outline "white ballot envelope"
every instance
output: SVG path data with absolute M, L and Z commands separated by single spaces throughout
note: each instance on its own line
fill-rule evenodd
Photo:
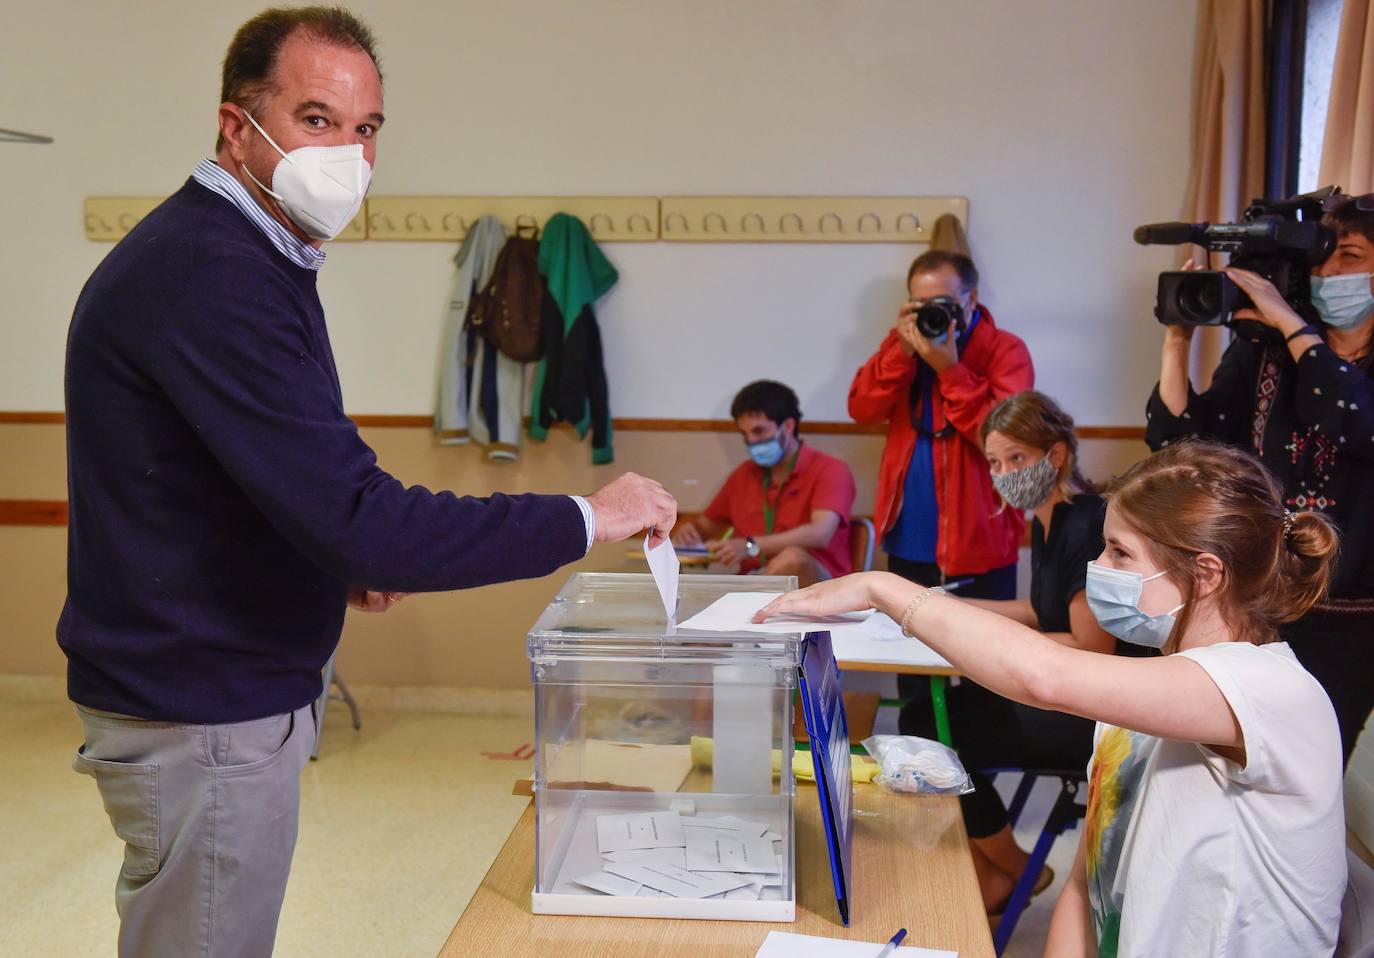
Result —
M 665 812 L 626 814 L 605 814 L 598 816 L 596 822 L 599 851 L 603 853 L 631 849 L 642 849 L 685 846 L 685 837 L 679 813 Z
M 729 833 L 720 829 L 687 829 L 686 866 L 689 870 L 707 872 L 776 873 L 780 870 L 776 858 L 773 842 L 757 837 L 747 838 L 738 833 Z
M 752 616 L 782 593 L 756 592 L 736 592 L 724 595 L 698 614 L 679 624 L 680 629 L 708 631 L 740 631 L 784 634 L 825 630 L 840 626 L 855 626 L 863 623 L 872 615 L 873 610 L 824 616 L 785 614 L 775 616 L 763 623 L 752 623 Z
M 669 623 L 675 622 L 680 572 L 680 562 L 670 539 L 666 539 L 656 547 L 651 548 L 649 544 L 651 532 L 644 539 L 644 553 L 662 600 Z
M 637 864 L 612 864 L 606 865 L 604 870 L 632 881 L 664 892 L 676 898 L 705 898 L 752 884 L 748 876 L 724 873 L 718 874 L 703 874 L 680 869 L 663 863 Z

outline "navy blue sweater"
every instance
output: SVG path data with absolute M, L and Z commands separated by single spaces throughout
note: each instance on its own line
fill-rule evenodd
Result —
M 156 720 L 209 723 L 250 720 L 299 708 L 320 694 L 322 668 L 340 636 L 348 587 L 407 592 L 447 590 L 546 574 L 585 554 L 586 530 L 579 506 L 566 496 L 463 498 L 403 484 L 382 470 L 344 411 L 314 272 L 291 264 L 232 203 L 190 180 L 115 247 L 91 276 L 76 303 L 67 349 L 66 398 L 70 509 L 67 601 L 58 625 L 58 641 L 68 657 L 68 694 L 79 704 Z

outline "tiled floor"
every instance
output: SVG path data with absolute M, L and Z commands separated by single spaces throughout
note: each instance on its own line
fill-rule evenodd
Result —
M 512 781 L 529 774 L 530 762 L 482 758 L 482 751 L 510 751 L 531 739 L 527 719 L 367 710 L 362 733 L 350 729 L 345 709 L 335 706 L 328 712 L 321 760 L 310 764 L 304 774 L 301 831 L 279 931 L 277 955 L 285 958 L 434 956 L 526 803 L 510 795 Z M 80 742 L 80 727 L 69 705 L 57 695 L 8 695 L 0 685 L 0 751 L 7 773 L 0 777 L 0 894 L 5 917 L 0 923 L 0 955 L 84 956 L 113 954 L 117 925 L 112 892 L 122 848 L 109 827 L 92 781 L 70 771 L 70 754 Z M 1022 918 L 1008 955 L 1040 955 L 1053 901 L 1074 851 L 1075 832 L 1060 842 L 1051 860 L 1060 878 Z M 1036 794 L 1023 818 L 1034 824 L 1046 799 Z M 1033 831 L 1021 839 L 1029 847 Z
M 304 775 L 300 836 L 279 930 L 277 954 L 286 958 L 435 956 L 527 802 L 510 794 L 513 780 L 529 775 L 530 762 L 483 759 L 481 751 L 510 751 L 530 740 L 529 720 L 367 710 L 363 732 L 352 732 L 344 708 L 329 710 L 320 762 L 311 763 Z M 70 754 L 80 742 L 80 726 L 67 702 L 0 697 L 0 754 L 6 771 L 0 778 L 0 894 L 5 919 L 0 922 L 0 955 L 57 957 L 113 954 L 117 925 L 112 891 L 122 851 L 106 820 L 93 781 L 70 771 Z

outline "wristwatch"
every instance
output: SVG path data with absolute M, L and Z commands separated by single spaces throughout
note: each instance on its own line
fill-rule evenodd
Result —
M 760 554 L 760 548 L 754 537 L 748 537 L 745 541 L 745 552 L 747 557 L 752 558 L 757 558 Z

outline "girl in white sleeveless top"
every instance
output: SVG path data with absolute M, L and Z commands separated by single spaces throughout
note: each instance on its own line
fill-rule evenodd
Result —
M 1254 955 L 1329 956 L 1334 950 L 1346 880 L 1341 747 L 1334 709 L 1320 686 L 1276 637 L 1278 624 L 1297 619 L 1321 597 L 1337 550 L 1337 533 L 1318 512 L 1286 513 L 1275 481 L 1252 455 L 1217 443 L 1189 442 L 1171 446 L 1133 467 L 1109 492 L 1104 552 L 1088 569 L 1086 597 L 1101 626 L 1120 639 L 1163 649 L 1158 658 L 1126 658 L 1069 648 L 1015 622 L 886 573 L 861 573 L 781 596 L 759 612 L 757 621 L 781 612 L 827 614 L 877 607 L 945 656 L 963 674 L 1004 696 L 1037 707 L 1074 713 L 1097 721 L 1086 822 L 1073 871 L 1055 909 L 1046 954 L 1050 956 L 1162 956 L 1173 958 L 1247 958 Z

